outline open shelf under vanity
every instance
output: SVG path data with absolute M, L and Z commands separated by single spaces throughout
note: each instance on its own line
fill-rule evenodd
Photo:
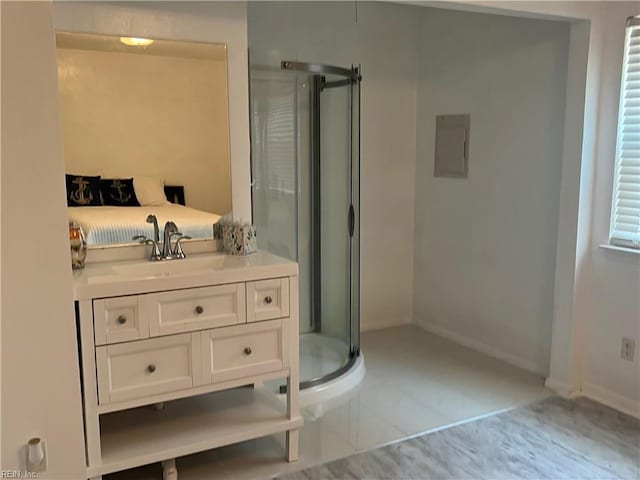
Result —
M 152 405 L 101 415 L 100 419 L 101 441 L 101 466 L 89 470 L 90 477 L 109 473 L 215 448 L 302 427 L 302 418 L 288 419 L 286 405 L 265 389 L 254 389 L 249 387 L 223 391 L 166 402 L 160 410 Z

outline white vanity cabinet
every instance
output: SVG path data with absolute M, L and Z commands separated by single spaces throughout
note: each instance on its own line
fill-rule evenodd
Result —
M 158 265 L 151 272 L 149 264 L 137 263 L 88 265 L 83 271 L 74 272 L 74 287 L 80 348 L 88 478 L 98 478 L 102 475 L 280 432 L 287 432 L 287 460 L 294 461 L 298 453 L 298 431 L 302 424 L 298 400 L 299 369 L 298 362 L 298 289 L 296 264 L 263 252 L 246 257 L 229 257 L 215 254 Z M 287 377 L 286 403 L 260 386 L 267 380 Z

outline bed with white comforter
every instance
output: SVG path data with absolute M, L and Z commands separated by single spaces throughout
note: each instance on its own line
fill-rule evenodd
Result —
M 106 245 L 131 243 L 134 235 L 144 235 L 152 239 L 154 233 L 152 224 L 146 223 L 146 219 L 149 214 L 156 215 L 160 229 L 160 234 L 162 238 L 164 224 L 170 220 L 176 223 L 180 232 L 195 238 L 213 238 L 213 224 L 220 219 L 219 215 L 176 204 L 170 204 L 159 206 L 125 207 L 98 206 L 80 207 L 68 207 L 69 220 L 74 222 L 81 227 L 87 240 L 87 245 Z

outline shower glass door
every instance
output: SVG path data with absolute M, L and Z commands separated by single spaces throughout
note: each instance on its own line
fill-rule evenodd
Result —
M 251 120 L 253 220 L 258 229 L 257 237 L 260 248 L 299 262 L 301 384 L 303 388 L 321 383 L 338 375 L 352 364 L 359 352 L 359 200 L 359 70 L 286 61 L 274 62 L 273 53 L 267 54 L 251 51 L 250 55 L 251 89 Z
M 315 305 L 320 312 L 314 319 L 314 330 L 342 341 L 344 346 L 351 346 L 350 318 L 351 238 L 349 227 L 349 210 L 351 203 L 351 137 L 350 133 L 351 111 L 351 90 L 343 78 L 332 75 L 316 76 L 319 113 L 319 143 L 316 176 L 318 184 L 318 197 L 314 199 L 318 206 L 315 223 L 318 227 L 318 251 L 320 259 L 315 271 L 319 284 Z

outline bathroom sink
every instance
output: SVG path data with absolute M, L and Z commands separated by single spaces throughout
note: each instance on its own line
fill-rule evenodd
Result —
M 221 268 L 225 260 L 223 256 L 209 257 L 203 258 L 187 258 L 179 260 L 173 260 L 153 262 L 138 262 L 130 264 L 112 266 L 114 270 L 121 275 L 146 277 L 151 276 L 168 276 L 204 272 Z

